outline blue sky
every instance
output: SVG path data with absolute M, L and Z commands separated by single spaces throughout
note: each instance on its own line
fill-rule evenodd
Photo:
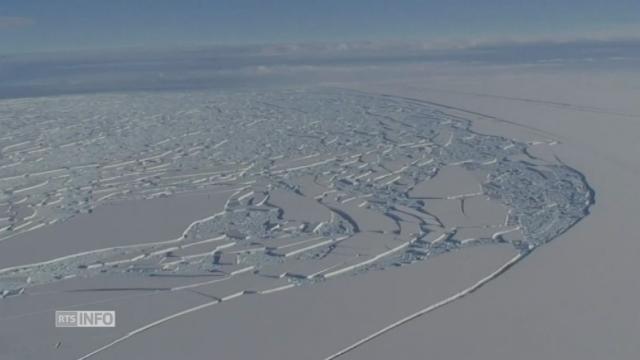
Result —
M 593 34 L 612 34 L 631 37 L 640 35 L 640 0 L 436 0 L 324 0 L 320 1 L 302 0 L 71 0 L 0 0 L 0 53 L 112 48 L 134 46 L 165 48 L 175 46 L 323 41 L 332 42 L 374 40 L 432 41 L 430 40 L 518 37 L 522 38 L 579 36 Z

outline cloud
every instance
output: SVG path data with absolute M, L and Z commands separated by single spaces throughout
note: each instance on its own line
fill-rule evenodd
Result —
M 28 27 L 34 24 L 34 20 L 32 18 L 24 17 L 12 16 L 14 17 L 8 16 L 0 16 L 0 29 L 12 29 Z
M 199 89 L 228 89 L 344 82 L 353 80 L 364 81 L 393 80 L 451 72 L 474 72 L 480 69 L 500 70 L 505 68 L 541 66 L 547 69 L 584 67 L 606 69 L 636 69 L 640 63 L 640 37 L 586 37 L 562 38 L 478 39 L 473 41 L 409 42 L 396 41 L 362 42 L 203 46 L 183 48 L 155 49 L 136 48 L 84 51 L 17 54 L 0 56 L 0 98 L 114 91 L 153 91 Z M 634 35 L 629 31 L 623 35 Z

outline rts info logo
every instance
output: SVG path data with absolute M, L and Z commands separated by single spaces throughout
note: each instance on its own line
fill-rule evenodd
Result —
M 115 311 L 55 311 L 55 327 L 115 327 Z

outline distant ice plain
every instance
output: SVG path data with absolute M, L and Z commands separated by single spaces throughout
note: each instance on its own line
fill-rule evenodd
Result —
M 608 77 L 573 73 L 563 74 L 570 80 L 589 78 L 593 88 L 572 96 L 561 90 L 553 99 L 564 96 L 567 103 L 585 103 L 584 99 L 597 98 L 599 108 L 613 109 L 607 113 L 548 103 L 524 101 L 540 93 L 541 88 L 563 86 L 562 75 L 544 76 L 533 73 L 510 78 L 476 77 L 439 77 L 410 82 L 342 83 L 338 85 L 373 92 L 420 98 L 462 108 L 541 129 L 557 136 L 560 144 L 553 146 L 553 154 L 585 174 L 596 190 L 598 203 L 592 214 L 570 231 L 539 250 L 481 291 L 391 332 L 345 355 L 344 359 L 411 358 L 429 353 L 438 358 L 453 359 L 468 356 L 490 359 L 525 358 L 589 358 L 589 354 L 617 354 L 613 358 L 630 359 L 638 350 L 632 338 L 640 326 L 640 319 L 602 309 L 602 303 L 614 301 L 619 309 L 632 309 L 634 294 L 619 295 L 635 287 L 619 287 L 618 275 L 632 274 L 633 241 L 612 248 L 623 253 L 611 254 L 611 247 L 593 234 L 617 234 L 616 239 L 625 239 L 625 226 L 638 203 L 629 189 L 638 173 L 637 160 L 633 156 L 633 130 L 637 128 L 636 108 L 618 98 L 607 102 L 597 89 L 608 85 Z M 421 278 L 417 268 L 411 266 L 337 279 L 314 287 L 303 287 L 272 295 L 274 301 L 246 298 L 202 310 L 208 314 L 225 318 L 214 323 L 229 323 L 230 331 L 216 325 L 218 336 L 203 337 L 209 322 L 185 341 L 191 347 L 181 348 L 181 338 L 159 344 L 154 336 L 176 334 L 169 322 L 101 353 L 99 358 L 146 357 L 203 356 L 217 354 L 230 359 L 252 356 L 277 359 L 323 358 L 410 313 L 450 295 L 475 282 L 507 260 L 510 253 L 503 248 L 493 251 L 477 248 L 440 256 L 419 265 L 428 273 L 442 274 L 438 280 L 425 279 L 425 294 L 410 295 L 416 286 L 403 282 L 410 276 Z M 119 336 L 123 331 L 106 335 L 98 331 L 73 335 L 46 328 L 53 321 L 42 313 L 14 316 L 46 307 L 43 303 L 20 304 L 17 297 L 8 297 L 0 308 L 5 321 L 31 320 L 24 325 L 2 326 L 3 339 L 14 339 L 1 346 L 12 354 L 20 353 L 33 357 L 63 358 L 85 354 Z M 144 299 L 139 305 L 125 300 L 131 312 L 132 324 L 122 323 L 130 329 L 144 323 L 146 316 L 135 316 L 147 307 L 149 321 L 202 302 L 194 299 L 176 299 L 155 305 Z M 523 141 L 537 141 L 544 137 L 537 132 L 479 117 L 473 127 L 482 133 L 500 134 Z M 296 309 L 291 316 L 302 313 L 307 306 L 313 306 L 310 317 L 290 325 L 276 309 Z M 35 346 L 31 337 L 28 345 L 18 340 L 40 326 L 45 338 Z M 190 317 L 203 321 L 197 312 L 175 322 L 176 328 L 191 326 Z M 140 292 L 123 291 L 108 296 L 127 298 L 135 293 L 143 299 L 156 297 Z M 77 303 L 78 293 L 73 294 L 47 304 Z M 591 266 L 580 267 L 583 271 L 567 269 L 567 257 L 578 265 L 590 260 Z M 609 123 L 602 118 L 610 118 L 618 127 L 627 129 L 626 134 L 611 133 Z M 89 302 L 102 299 L 105 295 L 81 294 Z M 469 94 L 504 94 L 507 88 L 510 99 Z M 243 337 L 242 346 L 230 347 L 230 338 Z M 612 266 L 605 269 L 601 257 L 610 253 Z M 364 301 L 378 294 L 394 294 L 379 301 Z M 243 306 L 258 312 L 245 320 Z M 617 140 L 603 147 L 601 139 L 608 135 Z M 601 160 L 596 167 L 585 153 Z M 54 350 L 56 340 L 64 342 L 60 349 Z M 559 296 L 561 306 L 554 306 L 554 296 Z M 297 340 L 294 347 L 281 338 Z M 598 271 L 599 276 L 584 276 L 590 271 Z M 517 91 L 522 91 L 522 98 L 512 99 Z M 323 287 L 334 288 L 327 293 L 321 293 Z M 55 283 L 45 286 L 59 291 Z M 601 286 L 587 285 L 587 281 L 594 281 Z M 620 224 L 611 229 L 613 218 Z M 525 82 L 529 84 L 529 90 L 520 86 Z M 627 164 L 626 170 L 620 170 L 620 164 Z M 548 331 L 559 331 L 557 338 Z M 430 84 L 428 90 L 420 86 L 426 83 Z M 326 321 L 327 313 L 335 314 Z M 529 316 L 522 317 L 523 308 Z M 603 203 L 607 211 L 599 210 Z M 515 327 L 518 331 L 503 331 Z M 257 346 L 245 346 L 253 341 Z M 630 285 L 638 280 L 628 279 Z

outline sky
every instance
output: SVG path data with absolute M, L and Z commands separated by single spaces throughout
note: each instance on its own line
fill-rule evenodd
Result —
M 128 47 L 167 48 L 184 46 L 277 43 L 373 41 L 433 41 L 517 38 L 566 38 L 597 35 L 597 36 L 640 37 L 640 1 L 636 0 L 419 0 L 277 0 L 14 0 L 0 0 L 0 54 L 91 49 L 106 49 Z

